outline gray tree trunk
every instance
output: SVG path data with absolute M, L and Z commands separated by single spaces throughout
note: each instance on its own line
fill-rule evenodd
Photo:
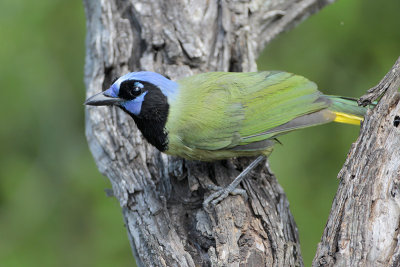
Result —
M 400 96 L 400 57 L 393 67 L 378 85 L 370 90 L 368 94 L 360 99 L 360 103 L 369 103 L 386 92 L 374 110 L 367 115 L 361 129 L 360 135 L 352 147 L 345 163 L 338 176 L 340 180 L 339 186 L 326 227 L 313 262 L 313 266 L 400 266 L 400 248 L 399 244 L 400 236 L 399 228 L 400 224 Z
M 211 212 L 203 210 L 201 203 L 210 192 L 205 189 L 209 183 L 228 184 L 251 160 L 240 159 L 211 163 L 192 162 L 166 156 L 146 143 L 130 117 L 117 108 L 103 107 L 89 107 L 86 111 L 86 133 L 90 148 L 100 171 L 110 179 L 114 195 L 120 202 L 133 252 L 139 266 L 303 266 L 297 230 L 285 194 L 266 164 L 260 166 L 241 185 L 248 193 L 250 199 L 246 202 L 239 196 L 230 196 Z M 140 1 L 102 0 L 98 1 L 84 0 L 87 19 L 87 48 L 85 76 L 88 97 L 108 87 L 112 79 L 130 71 L 145 70 L 155 71 L 175 79 L 201 72 L 220 70 L 225 71 L 256 71 L 255 59 L 266 44 L 282 31 L 289 29 L 333 0 L 304 0 L 236 1 L 222 0 L 216 1 L 150 0 Z M 337 262 L 336 242 L 341 239 L 334 235 L 333 242 L 322 240 L 314 264 Z M 327 239 L 340 228 L 342 224 L 326 230 Z M 375 209 L 382 207 L 381 197 L 376 195 Z M 355 249 L 360 243 L 352 244 L 348 243 L 347 250 Z M 397 192 L 390 206 L 397 206 Z M 357 172 L 352 182 L 362 180 Z M 343 178 L 341 186 L 346 188 L 349 183 Z M 367 118 L 364 128 L 371 125 Z M 348 161 L 345 166 L 352 166 L 352 162 Z M 342 236 L 347 241 L 350 236 Z M 353 205 L 354 201 L 345 205 Z

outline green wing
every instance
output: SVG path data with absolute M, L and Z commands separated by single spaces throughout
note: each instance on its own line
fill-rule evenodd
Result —
M 328 114 L 321 114 L 316 112 L 325 109 L 330 103 L 317 89 L 316 84 L 303 77 L 289 73 L 283 72 L 270 72 L 268 73 L 258 73 L 265 79 L 249 90 L 251 93 L 245 96 L 242 101 L 246 107 L 246 115 L 241 127 L 240 132 L 242 139 L 240 145 L 247 144 L 267 139 L 292 130 L 329 121 L 334 118 L 327 118 Z
M 215 72 L 201 74 L 186 78 L 178 81 L 180 90 L 178 98 L 170 105 L 170 113 L 167 125 L 167 129 L 170 135 L 184 145 L 190 148 L 208 150 L 221 150 L 243 148 L 253 143 L 257 143 L 296 128 L 306 127 L 302 123 L 289 123 L 296 119 L 323 109 L 327 107 L 328 102 L 320 100 L 321 94 L 317 89 L 316 85 L 303 77 L 284 72 L 233 73 Z

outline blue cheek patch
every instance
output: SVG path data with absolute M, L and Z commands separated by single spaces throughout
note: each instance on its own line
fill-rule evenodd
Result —
M 140 114 L 143 101 L 144 101 L 144 98 L 147 93 L 147 91 L 146 91 L 136 98 L 132 100 L 122 102 L 121 105 L 123 107 L 128 111 L 133 114 L 137 116 Z

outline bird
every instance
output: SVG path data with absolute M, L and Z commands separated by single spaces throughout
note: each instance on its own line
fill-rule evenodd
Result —
M 315 83 L 300 75 L 282 71 L 238 72 L 209 72 L 197 74 L 174 81 L 158 73 L 149 71 L 126 73 L 114 81 L 108 89 L 88 98 L 84 104 L 94 106 L 117 106 L 130 115 L 146 140 L 160 151 L 169 155 L 176 156 L 190 160 L 213 161 L 239 157 L 259 156 L 225 188 L 216 186 L 213 193 L 204 200 L 204 207 L 208 207 L 210 203 L 216 205 L 230 194 L 239 193 L 246 197 L 244 190 L 236 188 L 248 173 L 263 160 L 270 155 L 279 136 L 299 129 L 334 122 L 359 125 L 368 108 L 359 106 L 354 98 L 322 94 Z

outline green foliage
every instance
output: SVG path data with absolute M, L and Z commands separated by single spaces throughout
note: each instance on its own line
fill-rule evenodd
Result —
M 132 266 L 134 261 L 131 254 L 119 206 L 116 200 L 105 197 L 104 188 L 110 187 L 109 182 L 99 174 L 88 149 L 84 134 L 84 108 L 82 104 L 85 98 L 83 79 L 85 20 L 81 1 L 43 0 L 39 1 L 4 0 L 0 4 L 0 35 L 2 39 L 0 46 L 0 83 L 2 90 L 0 117 L 2 124 L 0 131 L 1 148 L 0 153 L 0 261 L 2 266 Z M 258 62 L 260 70 L 280 69 L 303 75 L 317 83 L 322 92 L 357 97 L 370 87 L 376 84 L 399 56 L 400 36 L 398 15 L 400 4 L 398 0 L 377 1 L 371 0 L 338 1 L 306 21 L 293 30 L 277 38 L 265 51 Z M 344 161 L 351 143 L 357 138 L 358 127 L 336 124 L 331 124 L 293 133 L 281 138 L 284 146 L 277 146 L 271 158 L 271 164 L 287 194 L 299 228 L 306 265 L 310 264 L 327 218 L 338 182 L 336 176 Z

